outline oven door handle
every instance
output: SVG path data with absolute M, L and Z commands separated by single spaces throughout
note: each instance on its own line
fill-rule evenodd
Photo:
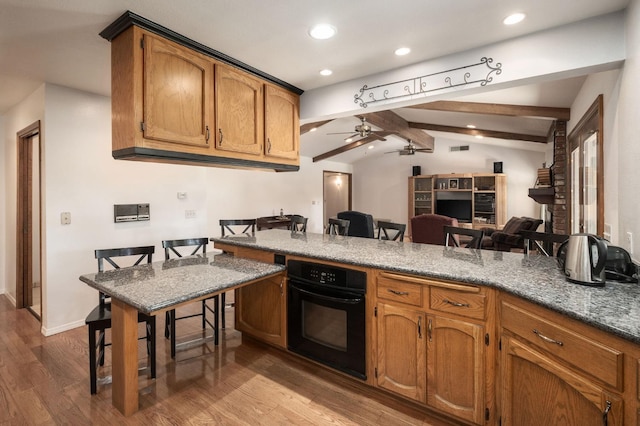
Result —
M 361 298 L 339 298 L 328 296 L 314 292 L 309 291 L 301 288 L 290 282 L 290 286 L 295 288 L 299 292 L 324 300 L 336 303 L 357 304 L 362 302 L 364 300 Z

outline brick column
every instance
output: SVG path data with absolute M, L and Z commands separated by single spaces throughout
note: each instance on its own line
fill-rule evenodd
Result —
M 568 233 L 567 204 L 566 206 L 568 188 L 566 183 L 567 163 L 567 146 L 566 121 L 555 121 L 553 131 L 551 132 L 554 144 L 554 162 L 552 167 L 553 185 L 555 192 L 554 204 L 550 206 L 553 216 L 553 233 L 564 234 Z

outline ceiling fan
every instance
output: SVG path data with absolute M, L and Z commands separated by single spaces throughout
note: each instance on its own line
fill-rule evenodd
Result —
M 407 145 L 402 149 L 386 152 L 384 153 L 391 153 L 398 152 L 400 156 L 401 155 L 413 155 L 417 152 L 432 152 L 432 148 L 420 148 L 415 145 L 412 140 L 408 140 L 408 145 Z
M 377 136 L 383 140 L 385 135 L 378 134 L 372 130 L 371 125 L 369 125 L 364 117 L 360 117 L 361 123 L 356 125 L 353 132 L 343 132 L 327 133 L 327 135 L 347 134 L 351 136 L 346 137 L 345 140 L 349 139 L 353 139 L 355 137 L 359 137 L 364 138 L 369 136 L 373 134 Z

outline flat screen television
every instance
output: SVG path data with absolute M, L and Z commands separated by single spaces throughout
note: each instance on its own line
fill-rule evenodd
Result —
M 471 222 L 472 218 L 472 204 L 471 200 L 436 200 L 436 212 L 437 214 L 455 218 L 460 222 Z

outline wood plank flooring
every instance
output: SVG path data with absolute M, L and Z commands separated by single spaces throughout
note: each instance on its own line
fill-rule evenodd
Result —
M 337 374 L 306 362 L 284 352 L 241 337 L 232 327 L 233 319 L 232 310 L 227 311 L 227 329 L 222 332 L 220 345 L 215 348 L 211 342 L 179 353 L 176 361 L 171 360 L 169 343 L 163 336 L 164 316 L 158 316 L 157 361 L 157 380 L 149 380 L 143 370 L 140 375 L 140 411 L 127 419 L 111 406 L 111 385 L 100 385 L 97 395 L 90 396 L 89 386 L 87 329 L 83 327 L 48 337 L 41 336 L 39 323 L 26 309 L 16 310 L 4 295 L 0 295 L 0 425 L 99 424 L 155 425 L 200 424 L 239 425 L 421 425 L 441 426 L 455 424 L 443 420 L 417 406 L 394 398 Z M 100 376 L 108 375 L 111 359 L 107 356 L 105 367 L 101 369 Z M 145 353 L 141 341 L 139 351 L 142 357 Z M 146 365 L 146 359 L 141 358 L 140 365 Z

